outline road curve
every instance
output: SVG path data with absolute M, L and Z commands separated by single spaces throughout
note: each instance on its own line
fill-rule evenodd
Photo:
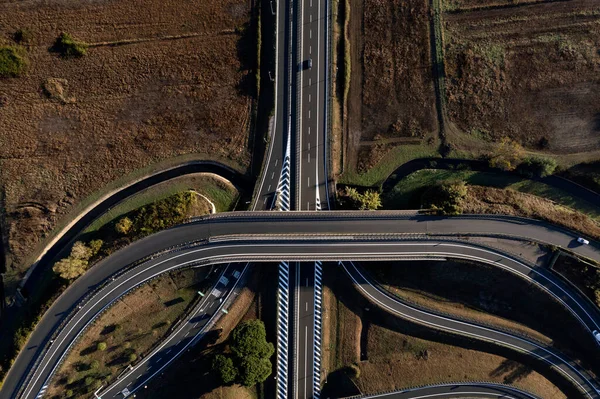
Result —
M 416 307 L 401 301 L 378 287 L 370 278 L 351 261 L 341 265 L 361 292 L 373 303 L 384 310 L 409 321 L 435 329 L 445 331 L 450 333 L 496 344 L 524 353 L 551 366 L 565 377 L 587 397 L 592 398 L 600 397 L 598 389 L 599 385 L 595 385 L 594 377 L 581 368 L 574 362 L 552 348 L 545 347 L 521 337 L 488 327 L 481 326 L 473 323 L 458 320 Z
M 528 392 L 506 385 L 490 383 L 452 383 L 396 391 L 378 394 L 368 395 L 357 397 L 355 399 L 418 399 L 433 398 L 437 399 L 456 398 L 481 398 L 496 399 L 500 398 L 505 399 L 539 399 L 538 397 Z
M 523 236 L 561 246 L 571 246 L 575 236 L 568 232 L 540 222 L 511 218 L 460 217 L 446 218 L 411 216 L 396 212 L 333 212 L 281 213 L 261 212 L 212 216 L 158 233 L 136 242 L 101 262 L 72 284 L 43 317 L 11 369 L 1 392 L 3 397 L 14 397 L 28 372 L 51 336 L 90 290 L 101 289 L 94 299 L 85 303 L 68 325 L 71 329 L 63 329 L 50 347 L 49 353 L 35 370 L 36 379 L 25 397 L 35 397 L 54 366 L 76 332 L 109 302 L 156 274 L 195 263 L 222 263 L 257 260 L 274 261 L 286 260 L 295 261 L 381 259 L 395 259 L 418 256 L 442 256 L 484 261 L 493 265 L 506 268 L 544 287 L 563 302 L 590 329 L 599 327 L 600 321 L 598 310 L 569 290 L 562 281 L 542 269 L 535 269 L 509 256 L 471 244 L 427 240 L 423 241 L 400 241 L 408 232 L 413 235 L 454 233 L 507 234 Z M 100 289 L 100 283 L 139 259 L 193 241 L 203 241 L 202 245 L 155 257 L 149 261 L 120 275 Z M 600 260 L 599 248 L 591 245 L 572 249 L 580 254 Z M 267 233 L 271 239 L 259 237 Z

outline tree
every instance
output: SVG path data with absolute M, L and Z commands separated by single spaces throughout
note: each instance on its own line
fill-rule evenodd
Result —
M 446 181 L 432 186 L 425 191 L 422 198 L 422 207 L 432 209 L 442 214 L 453 215 L 462 213 L 462 203 L 467 195 L 467 188 L 465 182 L 461 181 L 452 182 Z
M 239 379 L 242 384 L 246 386 L 252 386 L 265 381 L 272 372 L 272 365 L 269 358 L 262 358 L 255 356 L 248 356 L 241 361 L 239 372 Z
M 371 190 L 367 190 L 364 194 L 359 193 L 355 188 L 349 187 L 346 190 L 346 194 L 354 203 L 355 207 L 361 210 L 375 210 L 381 207 L 381 201 L 379 192 Z
M 58 274 L 61 278 L 69 280 L 75 279 L 85 273 L 87 269 L 88 263 L 86 260 L 78 259 L 73 259 L 69 257 L 61 260 L 55 263 L 53 267 L 53 271 Z
M 516 172 L 529 178 L 538 177 L 545 177 L 553 174 L 556 169 L 557 165 L 556 161 L 554 159 L 542 157 L 528 157 L 516 167 Z
M 103 245 L 103 241 L 100 239 L 94 239 L 96 240 L 91 240 L 88 245 L 91 252 L 91 257 L 92 257 L 98 254 Z
M 273 344 L 266 341 L 266 330 L 263 322 L 259 320 L 249 320 L 238 325 L 233 331 L 230 347 L 235 356 L 242 358 L 250 356 L 255 356 L 259 358 L 270 358 L 274 352 Z
M 104 342 L 99 342 L 97 345 L 97 350 L 102 351 L 106 350 L 107 348 L 107 344 Z
M 133 226 L 133 222 L 127 217 L 122 217 L 115 226 L 116 231 L 121 234 L 126 235 L 128 234 Z
M 508 137 L 503 137 L 498 145 L 490 156 L 489 163 L 489 167 L 498 168 L 507 171 L 513 171 L 523 155 L 523 149 L 521 145 Z
M 80 260 L 84 260 L 87 261 L 92 256 L 92 252 L 91 249 L 86 246 L 83 242 L 79 241 L 78 241 L 76 242 L 75 242 L 71 250 L 70 258 L 74 260 L 76 259 Z
M 87 49 L 88 45 L 82 42 L 77 41 L 70 35 L 68 33 L 62 32 L 56 40 L 54 44 L 50 49 L 50 51 L 59 53 L 62 57 L 80 57 L 86 54 Z
M 219 376 L 221 380 L 224 384 L 229 384 L 235 381 L 238 375 L 238 369 L 233 365 L 233 360 L 229 357 L 219 354 L 214 359 L 212 364 L 212 368 Z

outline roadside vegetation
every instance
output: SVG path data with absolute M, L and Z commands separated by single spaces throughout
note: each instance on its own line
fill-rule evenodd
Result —
M 426 169 L 415 172 L 403 179 L 390 190 L 382 195 L 382 202 L 384 209 L 434 209 L 439 212 L 448 214 L 471 213 L 503 214 L 528 217 L 544 220 L 581 232 L 592 237 L 600 237 L 600 206 L 575 197 L 564 191 L 542 183 L 513 175 L 507 175 L 500 173 L 470 171 L 459 166 L 456 170 L 446 170 Z M 536 174 L 543 173 L 546 164 L 542 162 L 526 170 Z M 457 195 L 448 196 L 449 192 L 458 189 Z
M 109 383 L 128 366 L 134 364 L 145 355 L 170 332 L 172 327 L 199 298 L 197 291 L 208 290 L 211 285 L 215 283 L 220 268 L 216 268 L 206 279 L 206 272 L 195 269 L 176 271 L 163 275 L 143 285 L 120 299 L 97 319 L 73 348 L 58 371 L 47 393 L 53 398 L 93 398 L 93 392 L 101 386 Z
M 570 283 L 576 287 L 586 296 L 600 308 L 600 265 L 582 260 L 572 255 L 563 252 L 557 249 L 556 256 L 552 265 L 552 269 Z
M 125 213 L 98 228 L 80 236 L 72 247 L 69 255 L 54 264 L 53 272 L 47 273 L 39 287 L 20 308 L 19 317 L 12 319 L 12 325 L 5 325 L 3 333 L 13 338 L 0 341 L 0 351 L 2 362 L 0 369 L 2 380 L 6 374 L 13 360 L 24 345 L 43 314 L 72 281 L 84 273 L 92 265 L 116 250 L 144 236 L 179 223 L 189 217 L 207 214 L 210 208 L 204 199 L 189 191 L 183 191 L 166 197 Z
M 0 78 L 12 78 L 17 77 L 24 73 L 28 62 L 23 49 L 15 46 L 0 46 Z
M 371 304 L 361 300 L 355 301 L 361 296 L 347 286 L 346 278 L 332 281 L 325 276 L 324 307 L 325 315 L 323 329 L 324 338 L 323 370 L 328 374 L 321 395 L 332 397 L 343 397 L 360 394 L 370 394 L 422 385 L 467 380 L 483 380 L 510 384 L 543 397 L 567 398 L 560 390 L 543 376 L 526 365 L 512 359 L 478 350 L 463 348 L 451 344 L 460 341 L 430 333 L 426 335 L 423 328 L 391 316 L 381 318 Z
M 138 398 L 147 399 L 162 399 L 166 397 L 209 399 L 254 399 L 267 397 L 265 392 L 274 392 L 272 382 L 273 378 L 268 378 L 266 382 L 249 387 L 239 383 L 224 384 L 219 372 L 213 369 L 214 358 L 233 356 L 231 345 L 235 345 L 233 334 L 234 330 L 242 331 L 236 327 L 249 323 L 255 327 L 256 335 L 246 336 L 251 344 L 241 350 L 264 348 L 269 351 L 270 344 L 265 344 L 262 335 L 262 319 L 267 323 L 266 307 L 276 308 L 273 303 L 271 293 L 267 293 L 268 288 L 266 284 L 261 283 L 269 272 L 263 267 L 255 267 L 249 271 L 248 282 L 241 291 L 239 295 L 228 309 L 228 313 L 221 316 L 215 325 L 199 343 L 184 354 L 174 363 L 169 368 L 169 372 L 160 378 L 149 381 L 147 389 L 140 390 L 136 393 Z M 273 340 L 267 327 L 267 341 Z M 236 371 L 235 360 L 231 359 Z

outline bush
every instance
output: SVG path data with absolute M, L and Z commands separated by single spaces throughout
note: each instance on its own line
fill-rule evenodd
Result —
M 128 355 L 128 360 L 129 362 L 133 362 L 137 360 L 137 355 L 134 353 L 132 353 Z
M 92 252 L 91 249 L 86 246 L 83 242 L 79 241 L 78 241 L 76 242 L 75 242 L 71 250 L 70 258 L 74 260 L 83 260 L 87 261 L 92 256 Z
M 489 155 L 489 166 L 493 168 L 498 168 L 505 171 L 513 171 L 523 156 L 523 149 L 521 145 L 505 136 L 494 150 L 492 154 Z
M 120 234 L 126 235 L 130 232 L 132 227 L 133 227 L 133 222 L 127 217 L 123 217 L 123 218 L 119 220 L 117 224 L 115 226 L 115 230 Z
M 17 43 L 22 44 L 27 44 L 32 42 L 34 37 L 32 32 L 28 29 L 26 28 L 22 28 L 18 30 L 17 30 L 13 36 L 14 39 Z
M 24 55 L 22 51 L 16 47 L 4 46 L 0 48 L 0 78 L 17 77 L 21 75 L 24 71 L 27 65 L 27 60 Z
M 55 263 L 52 270 L 62 278 L 66 280 L 71 280 L 75 279 L 81 275 L 84 274 L 87 269 L 88 263 L 87 261 L 79 259 L 73 259 L 69 257 L 59 261 Z
M 441 214 L 450 215 L 454 215 L 462 213 L 462 203 L 467 195 L 467 188 L 465 182 L 461 181 L 455 182 L 442 182 L 428 188 L 424 193 L 422 199 L 422 207 L 432 209 Z
M 70 398 L 73 397 L 74 393 L 73 390 L 69 389 L 65 391 L 65 394 L 66 398 Z
M 90 376 L 89 376 L 84 379 L 84 384 L 87 386 L 91 386 L 96 380 L 96 379 Z
M 68 33 L 62 32 L 56 40 L 50 51 L 59 53 L 62 56 L 66 58 L 69 57 L 80 57 L 85 55 L 88 47 L 85 43 L 74 40 Z
M 90 364 L 90 369 L 94 370 L 98 368 L 100 364 L 99 365 L 99 361 L 95 360 L 93 360 Z
M 97 345 L 97 350 L 101 351 L 105 351 L 107 348 L 107 344 L 104 342 L 99 342 Z
M 356 189 L 352 188 L 346 188 L 346 194 L 354 203 L 354 207 L 360 210 L 375 210 L 381 207 L 381 203 L 380 196 L 379 192 L 368 190 L 363 194 L 359 193 Z
M 557 164 L 555 160 L 550 158 L 536 157 L 529 157 L 519 164 L 516 169 L 516 172 L 520 174 L 529 178 L 538 177 L 545 177 L 553 174 L 557 168 Z
M 219 377 L 224 384 L 228 384 L 233 383 L 236 379 L 238 375 L 238 369 L 233 365 L 233 360 L 229 357 L 220 354 L 214 357 L 212 364 L 212 368 L 219 376 Z
M 96 240 L 91 240 L 88 245 L 91 252 L 91 257 L 92 257 L 98 254 L 104 243 L 103 242 L 101 239 L 94 239 Z

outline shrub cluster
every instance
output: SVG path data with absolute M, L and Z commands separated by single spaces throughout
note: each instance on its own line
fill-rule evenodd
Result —
M 84 273 L 87 269 L 90 259 L 97 255 L 103 244 L 102 240 L 93 240 L 87 245 L 80 241 L 76 242 L 71 249 L 71 254 L 66 258 L 64 258 L 55 263 L 52 270 L 62 278 L 67 280 L 71 280 L 75 279 Z
M 2 46 L 0 49 L 0 77 L 4 78 L 13 77 L 17 77 L 23 73 L 27 65 L 27 61 L 25 57 L 24 52 L 20 48 L 12 46 Z
M 87 51 L 88 45 L 85 43 L 77 41 L 68 33 L 62 32 L 58 37 L 53 45 L 50 49 L 50 51 L 58 53 L 63 57 L 67 58 L 70 57 L 81 57 L 85 55 Z
M 270 359 L 274 352 L 273 344 L 266 341 L 266 333 L 264 323 L 259 320 L 249 320 L 238 325 L 232 333 L 229 344 L 231 352 L 230 354 L 220 354 L 215 357 L 212 364 L 213 370 L 217 373 L 224 384 L 239 383 L 249 387 L 265 381 L 271 373 L 272 369 L 272 365 Z

